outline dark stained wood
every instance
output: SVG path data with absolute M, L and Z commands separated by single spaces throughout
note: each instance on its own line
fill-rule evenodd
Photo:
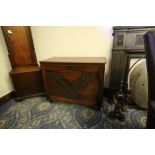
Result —
M 10 100 L 15 97 L 15 92 L 13 91 L 9 93 L 0 98 L 0 106 L 4 104 Z
M 44 93 L 44 89 L 43 84 L 40 67 L 38 67 L 32 37 L 30 27 L 26 26 L 3 26 L 2 29 L 3 33 L 7 46 L 9 54 L 9 58 L 11 63 L 12 69 L 11 73 L 10 71 L 10 76 L 12 80 L 15 89 L 16 97 L 17 100 L 25 99 L 26 98 L 39 95 Z
M 45 90 L 46 91 L 48 95 L 50 100 L 52 100 L 70 103 L 80 104 L 91 105 L 96 106 L 102 102 L 104 83 L 104 76 L 105 58 L 73 58 L 59 58 L 54 58 L 43 61 L 41 61 L 42 74 Z
M 36 67 L 36 68 L 24 70 L 22 72 L 20 71 L 14 70 L 16 71 L 12 70 L 10 73 L 11 78 L 13 82 L 16 94 L 16 100 L 20 100 L 28 97 L 37 96 L 43 94 L 44 91 L 42 78 L 41 76 L 41 72 L 40 68 Z

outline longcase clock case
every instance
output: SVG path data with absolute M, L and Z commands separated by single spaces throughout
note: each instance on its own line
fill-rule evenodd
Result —
M 11 77 L 15 90 L 16 94 L 16 100 L 21 100 L 30 97 L 40 95 L 44 93 L 43 84 L 40 67 L 38 66 L 35 52 L 31 33 L 30 27 L 26 26 L 1 26 L 6 43 L 8 49 L 10 62 L 12 67 L 12 71 L 9 73 Z

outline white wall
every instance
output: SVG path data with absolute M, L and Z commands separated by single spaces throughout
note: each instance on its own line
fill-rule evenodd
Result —
M 46 59 L 52 57 L 56 56 L 83 57 L 106 57 L 107 62 L 106 65 L 105 85 L 107 88 L 109 81 L 109 61 L 111 56 L 112 40 L 112 27 L 83 27 L 85 26 L 78 27 L 72 26 L 74 27 L 64 26 L 59 27 L 49 26 L 32 26 L 31 29 L 36 53 L 38 61 Z M 1 28 L 0 30 L 0 97 L 12 91 L 13 89 L 10 78 L 8 74 L 11 69 L 6 46 L 2 33 Z
M 107 88 L 109 81 L 109 62 L 111 54 L 112 42 L 112 27 L 92 27 L 84 26 L 78 27 L 74 26 L 70 27 L 71 26 L 50 27 L 35 26 L 34 28 L 32 25 L 31 29 L 36 53 L 38 60 L 38 61 L 46 59 L 51 57 L 58 56 L 81 57 L 106 57 L 107 62 L 106 67 L 106 69 L 105 74 L 106 72 L 105 81 L 105 85 Z
M 11 69 L 11 67 L 10 62 L 8 57 L 8 53 L 4 39 L 1 28 L 0 29 L 0 97 L 1 97 L 5 95 L 13 90 L 12 84 L 10 79 L 9 74 L 8 74 Z

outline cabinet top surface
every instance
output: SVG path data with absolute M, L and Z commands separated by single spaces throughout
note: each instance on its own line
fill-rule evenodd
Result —
M 39 62 L 42 63 L 51 63 L 49 62 L 54 63 L 104 63 L 105 65 L 106 61 L 106 58 L 104 57 L 54 57 L 47 59 Z

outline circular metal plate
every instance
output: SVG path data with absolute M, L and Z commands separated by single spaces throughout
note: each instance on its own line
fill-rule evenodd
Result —
M 136 66 L 132 71 L 129 78 L 129 82 L 131 93 L 132 98 L 134 102 L 142 108 L 148 108 L 148 80 L 147 75 L 146 62 L 142 62 Z

